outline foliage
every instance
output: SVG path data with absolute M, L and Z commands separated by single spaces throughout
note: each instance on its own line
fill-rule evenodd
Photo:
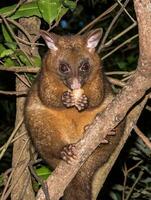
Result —
M 46 180 L 51 173 L 50 169 L 48 167 L 41 165 L 39 169 L 38 167 L 36 170 L 37 175 L 41 177 L 42 179 Z
M 41 181 L 43 181 L 47 179 L 50 174 L 51 176 L 51 170 L 46 165 L 40 164 L 39 166 L 38 164 L 34 170 L 36 174 L 36 175 L 38 178 L 38 180 L 33 180 L 33 187 L 35 192 L 37 192 L 40 187 L 41 187 L 41 182 L 40 184 L 39 179 L 40 177 Z
M 65 3 L 68 7 L 69 8 L 65 8 L 62 1 L 58 0 L 36 0 L 31 2 L 22 4 L 21 5 L 17 10 L 16 8 L 16 4 L 12 5 L 13 6 L 5 7 L 0 9 L 0 15 L 7 16 L 8 16 L 12 19 L 18 19 L 23 17 L 27 17 L 36 16 L 41 18 L 45 20 L 48 24 L 52 23 L 53 20 L 58 20 L 66 13 L 68 9 L 73 9 L 76 7 L 76 3 L 75 2 L 70 0 L 66 0 Z
M 37 3 L 36 1 L 32 2 L 31 2 L 23 4 L 15 11 L 16 5 L 17 4 L 11 5 L 13 6 L 5 7 L 0 9 L 0 14 L 4 16 L 8 16 L 12 19 L 18 19 L 22 17 L 27 17 L 36 16 L 41 17 L 41 14 L 38 8 Z M 15 12 L 12 12 L 13 11 Z
M 124 192 L 125 200 L 129 194 L 134 184 L 136 184 L 129 199 L 132 200 L 137 200 L 150 199 L 151 191 L 151 160 L 150 151 L 140 139 L 137 139 L 134 147 L 130 148 L 130 153 L 127 160 L 125 164 L 127 163 L 129 169 L 128 170 L 126 165 L 124 170 L 123 168 L 123 177 L 126 181 L 126 183 L 125 188 L 122 181 L 121 184 L 117 184 L 113 185 L 111 190 L 110 193 L 110 197 L 114 200 L 122 200 L 122 194 L 124 190 Z M 136 167 L 133 166 L 137 165 L 136 166 Z
M 4 17 L 9 17 L 14 20 L 15 19 L 19 19 L 23 17 L 29 17 L 36 16 L 43 19 L 45 21 L 49 24 L 50 24 L 54 21 L 60 21 L 60 20 L 64 14 L 69 10 L 67 9 L 74 9 L 76 5 L 75 1 L 66 0 L 64 4 L 68 6 L 68 8 L 65 8 L 62 1 L 58 0 L 37 0 L 39 1 L 35 1 L 27 3 L 21 4 L 18 9 L 16 4 L 6 7 L 0 9 L 0 14 Z M 9 27 L 7 23 L 5 21 L 2 25 L 2 32 L 4 39 L 4 44 L 0 44 L 0 54 L 1 62 L 2 60 L 4 66 L 9 66 L 22 64 L 27 65 L 27 66 L 33 64 L 31 65 L 40 66 L 41 64 L 41 59 L 40 57 L 32 58 L 32 63 L 22 50 L 18 50 L 18 46 L 13 35 L 18 27 L 12 26 Z

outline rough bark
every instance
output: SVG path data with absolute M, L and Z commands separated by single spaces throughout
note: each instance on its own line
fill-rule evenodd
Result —
M 92 188 L 93 194 L 93 200 L 96 200 L 97 197 L 99 192 L 103 186 L 106 179 L 115 162 L 119 155 L 119 154 L 127 140 L 133 128 L 134 124 L 136 124 L 143 109 L 147 101 L 148 97 L 148 96 L 146 96 L 141 103 L 136 106 L 131 110 L 126 119 L 126 125 L 125 130 L 121 139 L 118 145 L 115 150 L 112 154 L 107 163 L 100 168 L 96 175 L 96 176 L 100 177 L 100 179 L 98 183 L 93 183 L 93 190 Z
M 24 171 L 24 163 L 23 161 L 27 160 L 30 161 L 29 142 L 25 145 L 27 146 L 25 147 L 21 157 L 19 161 L 18 159 L 21 151 L 28 139 L 28 137 L 29 136 L 25 135 L 24 136 L 17 140 L 14 144 L 13 149 L 13 153 L 12 166 L 15 167 L 12 179 L 11 185 L 15 185 L 15 186 L 12 191 L 11 195 L 11 199 L 14 200 L 19 200 L 23 194 L 24 198 L 22 199 L 27 200 L 31 198 L 34 199 L 34 194 L 32 189 L 31 180 L 29 174 L 29 172 L 27 166 L 26 167 Z M 23 108 L 25 97 L 18 97 L 16 103 L 17 109 L 16 116 L 16 120 L 15 125 L 17 125 L 22 117 L 23 117 Z M 27 88 L 21 81 L 17 79 L 16 82 L 16 91 L 18 91 L 27 89 Z M 25 127 L 23 123 L 16 135 L 18 136 L 24 132 L 25 132 Z M 20 166 L 20 162 L 23 162 L 23 164 L 21 164 Z M 19 166 L 16 167 L 16 165 L 19 165 Z M 24 191 L 24 187 L 26 187 L 25 189 Z
M 25 167 L 24 164 L 25 159 L 26 161 L 30 161 L 30 143 L 28 142 L 25 147 L 21 157 L 19 161 L 19 163 L 23 163 L 16 168 L 15 168 L 13 176 L 11 185 L 12 185 L 16 184 L 12 191 L 11 195 L 11 199 L 14 200 L 20 200 L 18 199 L 27 200 L 31 199 L 33 200 L 35 199 L 35 195 L 32 188 L 30 173 L 27 165 L 24 171 L 23 168 Z M 39 31 L 40 25 L 40 21 L 36 17 L 32 17 L 32 18 L 21 19 L 20 22 L 21 24 L 25 29 L 27 31 L 32 35 L 31 38 L 33 38 Z M 20 154 L 21 150 L 24 146 L 26 142 L 28 139 L 28 135 L 24 135 L 26 136 L 22 137 L 15 142 L 14 141 L 13 151 L 13 155 L 12 166 L 15 167 L 18 161 L 18 158 Z M 16 116 L 16 120 L 15 124 L 17 125 L 20 120 L 23 116 L 23 112 L 25 97 L 18 97 L 16 103 L 16 110 L 17 108 Z M 38 51 L 36 47 L 34 45 L 32 48 L 29 46 L 21 44 L 21 48 L 29 55 L 30 52 L 30 57 L 38 55 Z M 26 91 L 27 87 L 20 79 L 16 77 L 16 92 L 19 91 Z M 23 123 L 17 134 L 18 135 L 26 131 L 25 127 Z M 27 40 L 23 33 L 19 33 L 19 35 L 22 39 Z M 25 76 L 24 75 L 20 75 L 21 80 L 25 80 Z M 23 173 L 20 172 L 23 170 Z
M 108 106 L 106 110 L 95 119 L 85 133 L 85 137 L 77 143 L 77 149 L 78 153 L 77 160 L 72 165 L 68 165 L 68 164 L 62 161 L 53 173 L 48 179 L 47 182 L 49 190 L 50 198 L 52 200 L 57 200 L 62 196 L 65 189 L 68 184 L 72 179 L 75 175 L 80 167 L 84 162 L 84 161 L 91 153 L 101 142 L 105 137 L 125 116 L 132 107 L 144 96 L 146 92 L 151 86 L 151 61 L 150 63 L 151 58 L 150 54 L 151 46 L 151 12 L 149 12 L 150 4 L 149 0 L 140 1 L 142 0 L 134 0 L 135 8 L 138 21 L 139 35 L 140 53 L 138 66 L 136 72 L 119 94 L 116 97 Z M 37 196 L 37 200 L 44 200 L 45 197 L 41 189 Z M 123 143 L 119 149 L 116 156 L 120 153 L 120 150 L 125 142 L 123 139 Z M 106 177 L 110 170 L 110 165 L 106 171 Z

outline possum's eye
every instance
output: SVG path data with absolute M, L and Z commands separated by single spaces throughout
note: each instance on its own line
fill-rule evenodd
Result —
M 83 72 L 89 72 L 90 68 L 90 65 L 88 61 L 84 62 L 82 62 L 79 68 L 80 71 Z
M 69 73 L 70 72 L 70 68 L 68 64 L 66 63 L 60 63 L 59 67 L 59 71 L 64 74 Z

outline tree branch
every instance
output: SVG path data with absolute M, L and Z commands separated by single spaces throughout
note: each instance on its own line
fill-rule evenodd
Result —
M 149 149 L 151 150 L 151 142 L 150 141 L 142 132 L 137 126 L 134 126 L 134 129 L 136 133 L 142 140 Z
M 9 95 L 22 96 L 27 94 L 27 91 L 17 91 L 19 92 L 13 91 L 4 91 L 0 90 L 0 96 L 1 94 L 4 95 Z
M 28 164 L 31 158 L 31 154 L 32 150 L 30 149 L 31 145 L 28 141 L 27 145 L 26 145 L 21 157 L 19 159 L 20 151 L 29 139 L 27 134 L 21 137 L 20 136 L 25 132 L 25 128 L 24 123 L 23 123 L 19 131 L 18 131 L 16 136 L 20 138 L 14 142 L 13 145 L 13 150 L 12 167 L 18 166 L 17 165 L 18 161 L 22 163 L 25 158 L 26 162 L 26 165 L 21 165 L 20 167 L 14 168 L 12 176 L 11 183 L 10 187 L 6 194 L 6 200 L 7 198 L 7 194 L 8 196 L 10 191 L 11 193 L 11 199 L 14 200 L 20 200 L 18 199 L 27 200 L 31 199 L 33 200 L 35 199 L 35 195 L 32 186 L 32 182 L 30 174 L 28 167 Z M 40 19 L 39 19 L 35 17 L 32 17 L 28 18 L 22 18 L 18 20 L 21 25 L 30 35 L 31 40 L 34 39 L 35 35 L 39 32 L 40 24 Z M 19 41 L 14 34 L 13 36 L 21 50 L 23 50 L 24 53 L 27 57 L 31 64 L 33 63 L 33 57 L 38 55 L 38 50 L 35 43 L 31 46 L 28 46 L 19 42 Z M 22 91 L 26 91 L 30 85 L 26 76 L 23 74 L 20 75 L 16 74 L 16 92 Z M 16 119 L 15 123 L 17 124 L 19 119 L 24 115 L 23 109 L 24 107 L 25 99 L 24 95 L 16 100 Z M 28 35 L 23 33 L 25 32 L 18 31 L 18 35 L 21 39 L 25 40 L 29 41 L 28 40 L 26 36 Z M 4 19 L 6 24 L 8 24 L 7 19 Z M 28 56 L 29 52 L 32 56 Z M 31 0 L 27 0 L 28 2 Z
M 0 65 L 0 71 L 5 71 L 17 73 L 37 73 L 39 70 L 40 69 L 32 66 L 21 66 L 23 67 L 20 66 L 16 67 L 18 66 L 5 67 L 2 65 Z

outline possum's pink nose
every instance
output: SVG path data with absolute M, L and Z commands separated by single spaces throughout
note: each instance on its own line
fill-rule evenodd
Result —
M 71 88 L 72 90 L 81 88 L 81 85 L 78 79 L 77 78 L 73 78 L 72 85 L 71 83 Z

